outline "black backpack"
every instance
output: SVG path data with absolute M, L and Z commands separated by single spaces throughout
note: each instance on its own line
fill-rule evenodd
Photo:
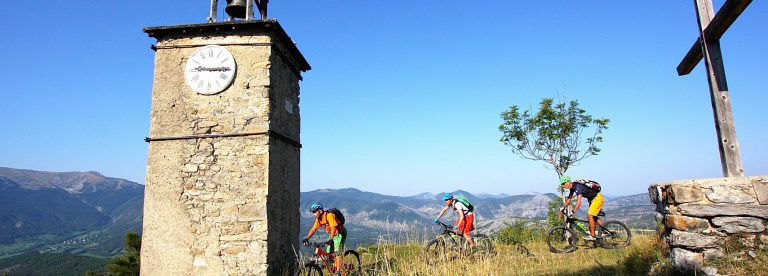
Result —
M 345 219 L 342 213 L 339 209 L 335 208 L 330 208 L 332 209 L 327 210 L 327 212 L 334 214 L 336 218 L 337 218 L 341 225 L 344 225 L 345 223 Z
M 582 179 L 574 181 L 580 183 L 586 186 L 594 191 L 599 192 L 601 191 L 601 187 L 599 183 L 595 181 L 591 180 Z

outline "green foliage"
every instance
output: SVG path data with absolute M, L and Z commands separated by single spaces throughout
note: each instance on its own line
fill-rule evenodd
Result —
M 602 132 L 608 128 L 609 119 L 599 118 L 595 119 L 579 106 L 578 101 L 574 100 L 567 103 L 563 100 L 555 102 L 553 98 L 543 98 L 539 105 L 539 110 L 534 114 L 531 110 L 520 111 L 519 107 L 515 105 L 509 107 L 507 111 L 501 113 L 503 123 L 498 127 L 502 133 L 501 142 L 511 147 L 513 152 L 526 159 L 544 162 L 553 168 L 560 177 L 571 167 L 577 165 L 584 158 L 597 154 L 602 150 L 596 145 L 603 141 Z M 593 128 L 594 132 L 586 137 L 585 131 L 589 128 Z
M 519 244 L 531 241 L 540 241 L 544 240 L 545 233 L 545 229 L 542 227 L 533 223 L 518 220 L 511 224 L 507 224 L 500 229 L 496 237 L 496 242 L 498 243 L 510 245 L 511 244 Z
M 66 253 L 40 253 L 36 251 L 30 251 L 22 254 L 6 258 L 0 259 L 0 271 L 7 271 L 7 275 L 54 275 L 58 276 L 77 275 L 82 275 L 88 271 L 102 271 L 106 263 L 106 260 L 92 257 L 74 255 Z
M 111 259 L 107 267 L 108 269 L 108 275 L 117 275 L 122 276 L 135 275 L 139 275 L 140 263 L 141 236 L 132 232 L 125 235 L 125 253 L 123 256 Z
M 561 225 L 563 221 L 561 216 L 559 210 L 564 204 L 562 197 L 558 196 L 557 198 L 549 202 L 548 201 L 547 214 L 547 227 L 553 227 Z

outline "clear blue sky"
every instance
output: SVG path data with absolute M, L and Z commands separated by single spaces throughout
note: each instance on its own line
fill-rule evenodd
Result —
M 403 195 L 459 189 L 489 193 L 554 192 L 556 175 L 540 163 L 521 159 L 499 142 L 499 114 L 510 105 L 535 106 L 541 98 L 564 94 L 579 101 L 594 116 L 611 118 L 601 155 L 589 158 L 568 172 L 574 177 L 600 180 L 607 195 L 642 194 L 652 182 L 722 176 L 705 73 L 701 64 L 688 76 L 677 77 L 675 68 L 696 38 L 697 29 L 692 1 L 445 1 L 272 1 L 269 15 L 280 22 L 314 68 L 301 81 L 302 151 L 302 190 L 350 187 L 387 194 Z M 106 175 L 144 183 L 147 145 L 142 139 L 148 134 L 154 54 L 148 47 L 155 41 L 142 32 L 141 27 L 201 23 L 207 15 L 209 1 L 7 1 L 0 13 L 3 88 L 0 103 L 3 131 L 0 137 L 0 166 L 51 171 L 98 171 Z M 767 2 L 755 0 L 721 40 L 743 163 L 747 175 L 768 175 L 768 115 L 765 110 L 768 103 Z

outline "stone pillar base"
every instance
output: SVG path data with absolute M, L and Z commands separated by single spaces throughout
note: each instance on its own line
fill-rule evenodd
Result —
M 768 233 L 766 233 L 766 224 L 768 220 L 768 176 L 750 177 L 682 180 L 652 184 L 649 188 L 650 200 L 657 205 L 657 220 L 663 225 L 661 234 L 670 247 L 670 258 L 674 267 L 680 271 L 699 270 L 705 266 L 706 261 L 718 258 L 735 258 L 748 257 L 751 250 L 765 248 L 768 244 Z

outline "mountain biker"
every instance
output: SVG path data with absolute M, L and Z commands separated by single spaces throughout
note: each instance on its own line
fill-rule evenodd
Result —
M 560 210 L 563 211 L 571 202 L 573 195 L 576 194 L 576 205 L 572 212 L 569 216 L 571 216 L 577 212 L 582 202 L 582 198 L 586 198 L 589 203 L 588 213 L 589 227 L 589 236 L 584 237 L 585 240 L 594 241 L 595 237 L 596 222 L 602 226 L 604 225 L 602 220 L 598 216 L 602 208 L 604 199 L 601 193 L 592 189 L 586 185 L 586 180 L 580 180 L 572 181 L 569 176 L 562 176 L 560 179 L 560 184 L 563 189 L 568 189 L 569 193 L 563 206 Z
M 333 241 L 333 247 L 329 245 L 326 251 L 330 253 L 335 253 L 338 257 L 344 252 L 344 248 L 347 235 L 347 230 L 337 217 L 331 212 L 325 211 L 322 203 L 316 202 L 310 206 L 310 210 L 315 218 L 314 225 L 302 242 L 302 243 L 306 245 L 315 232 L 320 226 L 324 226 L 325 230 L 329 235 L 329 239 Z M 337 257 L 334 266 L 336 267 L 337 271 L 341 269 L 341 258 Z
M 440 217 L 444 215 L 449 208 L 453 208 L 454 211 L 458 213 L 458 218 L 453 228 L 455 232 L 459 235 L 464 237 L 468 241 L 471 246 L 475 245 L 473 240 L 470 235 L 470 233 L 474 227 L 474 213 L 466 206 L 460 202 L 454 199 L 454 195 L 451 193 L 446 193 L 442 196 L 442 200 L 445 201 L 445 206 L 434 220 L 436 223 L 439 222 Z

